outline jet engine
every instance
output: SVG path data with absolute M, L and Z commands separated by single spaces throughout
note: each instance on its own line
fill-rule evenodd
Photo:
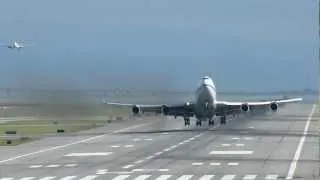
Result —
M 140 107 L 138 105 L 134 105 L 132 108 L 132 112 L 135 114 L 139 114 L 141 111 Z
M 276 111 L 277 111 L 278 107 L 278 104 L 276 102 L 272 102 L 270 105 L 271 110 Z
M 162 104 L 161 111 L 164 115 L 168 115 L 169 111 L 169 107 L 167 105 L 163 105 Z
M 246 103 L 245 103 L 241 105 L 241 111 L 246 112 L 248 112 L 250 109 L 249 105 Z

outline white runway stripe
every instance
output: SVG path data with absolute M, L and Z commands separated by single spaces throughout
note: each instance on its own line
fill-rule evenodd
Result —
M 92 180 L 98 177 L 98 175 L 89 175 L 87 176 L 86 176 L 78 180 Z
M 137 177 L 133 180 L 145 180 L 151 176 L 152 175 L 141 175 Z
M 70 157 L 74 157 L 89 156 L 106 156 L 111 154 L 114 152 L 97 152 L 93 153 L 72 153 L 64 155 L 65 156 Z
M 193 163 L 192 164 L 192 165 L 197 166 L 203 165 L 203 163 L 201 162 L 195 162 Z
M 257 175 L 248 175 L 244 176 L 243 180 L 254 180 L 255 179 Z
M 14 178 L 7 177 L 9 178 L 5 177 L 4 178 L 0 178 L 0 180 L 13 180 Z
M 213 175 L 203 175 L 202 178 L 201 176 L 199 180 L 210 180 L 215 176 Z
M 76 164 L 68 164 L 64 165 L 64 167 L 74 167 L 78 165 Z
M 71 180 L 76 178 L 78 176 L 66 176 L 66 177 L 59 179 L 62 180 Z
M 188 180 L 192 178 L 194 176 L 192 175 L 183 175 L 181 176 L 177 179 L 175 180 Z
M 171 175 L 162 175 L 157 178 L 154 180 L 167 180 L 171 177 L 173 176 Z
M 220 179 L 223 180 L 233 180 L 235 177 L 235 175 L 225 175 Z
M 252 151 L 211 151 L 210 154 L 217 155 L 246 155 L 251 154 L 254 152 Z
M 38 180 L 51 180 L 55 178 L 55 176 L 49 176 L 45 177 Z
M 278 175 L 272 174 L 268 175 L 267 175 L 265 179 L 268 180 L 276 180 L 278 177 Z
M 29 166 L 29 168 L 38 168 L 43 166 L 41 165 L 33 165 Z
M 130 176 L 131 175 L 120 175 L 116 177 L 111 180 L 124 180 Z
M 31 180 L 35 178 L 36 177 L 25 177 L 23 178 L 19 179 L 21 180 Z

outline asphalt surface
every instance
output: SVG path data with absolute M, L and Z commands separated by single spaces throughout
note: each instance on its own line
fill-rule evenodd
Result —
M 105 127 L 87 131 L 82 133 L 48 138 L 15 147 L 0 147 L 0 180 L 11 180 L 15 179 L 30 180 L 36 179 L 47 180 L 55 179 L 68 180 L 78 179 L 85 180 L 99 179 L 110 180 L 127 180 L 131 179 L 142 180 L 166 180 L 177 179 L 181 180 L 196 179 L 206 180 L 211 179 L 220 179 L 224 180 L 239 179 L 284 179 L 292 175 L 293 179 L 316 179 L 319 175 L 319 149 L 318 124 L 318 114 L 317 109 L 309 122 L 308 117 L 314 107 L 310 104 L 292 104 L 284 107 L 276 113 L 265 116 L 254 116 L 248 115 L 229 120 L 226 125 L 222 126 L 208 127 L 206 122 L 200 128 L 195 127 L 194 120 L 190 127 L 185 127 L 182 119 L 177 119 L 158 117 L 144 118 L 112 123 Z M 307 137 L 302 136 L 307 124 L 308 128 Z

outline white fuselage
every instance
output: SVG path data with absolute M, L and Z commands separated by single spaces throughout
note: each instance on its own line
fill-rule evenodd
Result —
M 8 48 L 13 49 L 18 49 L 23 47 L 23 46 L 16 42 L 12 43 L 14 44 L 8 46 Z
M 202 78 L 202 80 L 200 85 L 197 89 L 195 95 L 196 106 L 195 109 L 195 114 L 197 119 L 205 121 L 212 118 L 215 114 L 216 104 L 216 89 L 214 84 L 211 78 L 206 76 L 207 77 Z

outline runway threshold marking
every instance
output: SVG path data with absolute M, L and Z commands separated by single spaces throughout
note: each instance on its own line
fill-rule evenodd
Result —
M 59 180 L 71 180 L 76 178 L 78 176 L 67 176 L 61 179 Z
M 136 180 L 144 180 L 150 177 L 152 175 L 141 175 L 138 177 L 134 179 Z
M 255 151 L 211 151 L 210 154 L 215 155 L 246 155 L 251 154 Z
M 70 153 L 63 156 L 70 157 L 75 157 L 90 156 L 107 156 L 113 153 L 111 152 L 96 152 L 92 153 Z
M 191 179 L 194 175 L 183 175 L 181 176 L 177 179 L 175 180 L 187 180 Z
M 297 164 L 298 160 L 299 160 L 304 143 L 305 140 L 307 135 L 310 124 L 312 118 L 316 108 L 316 104 L 314 104 L 310 113 L 307 120 L 304 130 L 299 143 L 296 150 L 294 157 L 290 165 L 290 166 L 286 179 L 293 179 L 293 178 Z
M 120 175 L 116 177 L 111 180 L 123 180 L 129 177 L 131 175 Z
M 243 180 L 252 180 L 256 179 L 257 175 L 247 175 L 243 177 Z
M 149 123 L 145 123 L 137 125 L 132 126 L 114 131 L 111 132 L 106 134 L 95 136 L 88 138 L 82 140 L 76 141 L 72 143 L 56 146 L 44 149 L 39 150 L 34 152 L 20 155 L 8 159 L 2 160 L 0 162 L 0 164 L 11 161 L 26 157 L 42 153 L 54 150 L 62 149 L 70 146 L 79 144 L 91 141 L 97 139 L 113 134 L 121 132 L 128 130 L 133 129 L 144 126 L 155 122 L 151 122 Z
M 235 177 L 235 175 L 225 175 L 220 179 L 223 180 L 233 180 Z
M 97 177 L 99 176 L 96 175 L 89 175 L 85 177 L 78 180 L 92 180 L 96 178 Z
M 55 176 L 49 176 L 45 177 L 38 180 L 51 180 L 55 178 Z
M 154 154 L 147 157 L 142 160 L 149 160 L 161 154 L 162 153 L 170 151 L 174 149 L 175 149 L 181 145 L 183 144 L 179 144 L 182 142 L 179 143 L 175 145 L 172 145 L 172 146 L 163 150 L 159 152 L 154 153 Z M 198 138 L 204 134 L 202 133 L 200 133 L 196 135 L 191 137 L 191 138 L 186 139 L 188 140 L 182 141 L 186 143 L 196 139 L 197 138 Z M 139 162 L 139 160 L 135 162 L 134 164 L 128 164 L 122 167 L 124 169 L 128 169 L 133 167 L 137 164 L 138 164 L 140 163 L 135 163 L 138 162 Z
M 170 178 L 171 177 L 173 176 L 171 175 L 161 175 L 156 179 L 154 180 L 166 180 Z
M 213 175 L 203 175 L 202 178 L 201 176 L 199 180 L 210 180 L 215 176 Z
M 23 178 L 19 179 L 21 180 L 31 180 L 36 178 L 34 177 L 25 177 Z

